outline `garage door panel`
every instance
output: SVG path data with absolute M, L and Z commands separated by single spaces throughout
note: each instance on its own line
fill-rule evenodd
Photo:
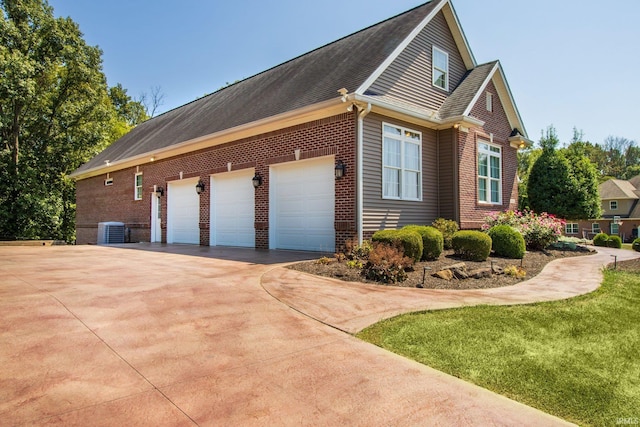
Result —
M 255 208 L 255 191 L 251 179 L 254 174 L 253 170 L 216 175 L 212 177 L 211 224 L 211 245 L 228 246 L 255 247 L 255 232 L 254 228 Z
M 322 251 L 335 251 L 334 208 L 335 201 L 334 185 L 333 158 L 325 158 L 309 161 L 297 162 L 273 167 L 272 172 L 271 216 L 270 223 L 276 226 L 271 235 L 273 240 L 271 247 L 275 248 L 288 249 Z
M 200 244 L 199 216 L 199 196 L 195 190 L 195 184 L 198 180 L 186 180 L 168 183 L 167 201 L 168 207 L 167 239 L 168 243 Z

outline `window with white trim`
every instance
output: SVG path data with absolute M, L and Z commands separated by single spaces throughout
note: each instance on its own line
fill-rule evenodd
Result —
M 422 173 L 421 132 L 416 131 L 389 124 L 383 123 L 383 143 L 382 176 L 383 198 L 388 199 L 411 200 L 418 201 L 422 200 Z
M 448 54 L 444 51 L 434 46 L 433 45 L 432 62 L 432 84 L 435 86 L 448 91 L 449 89 L 449 61 Z
M 579 234 L 579 227 L 578 223 L 566 223 L 565 226 L 565 234 L 569 235 L 570 234 Z
M 502 199 L 501 161 L 501 148 L 497 146 L 482 141 L 478 143 L 478 201 L 481 203 L 496 204 L 502 204 Z
M 600 233 L 600 224 L 598 223 L 593 223 L 592 226 L 592 233 L 596 234 Z
M 142 200 L 143 188 L 143 175 L 141 172 L 135 174 L 134 189 L 134 200 Z
M 614 200 L 613 200 L 611 201 L 610 202 L 610 210 L 617 210 L 618 208 L 618 202 Z
M 611 223 L 610 226 L 610 233 L 611 235 L 615 235 L 619 234 L 619 224 L 617 223 Z

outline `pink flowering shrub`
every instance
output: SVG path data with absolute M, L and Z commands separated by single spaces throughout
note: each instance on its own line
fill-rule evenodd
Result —
M 495 212 L 486 217 L 482 229 L 486 231 L 496 225 L 508 225 L 516 229 L 523 235 L 528 250 L 540 250 L 557 241 L 562 234 L 562 230 L 564 229 L 565 221 L 557 218 L 553 215 L 545 213 L 538 214 L 528 211 L 516 211 Z

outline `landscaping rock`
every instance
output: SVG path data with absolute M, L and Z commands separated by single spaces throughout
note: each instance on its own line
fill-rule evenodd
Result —
M 469 274 L 466 271 L 466 266 L 465 269 L 458 268 L 454 269 L 451 269 L 452 272 L 455 278 L 461 280 L 467 279 L 469 278 Z
M 462 262 L 461 263 L 457 263 L 453 264 L 443 267 L 443 270 L 452 269 L 457 269 L 465 271 L 466 269 L 466 264 Z
M 495 265 L 493 265 L 492 268 L 492 273 L 496 275 L 499 275 L 504 274 L 504 270 L 502 267 Z
M 452 271 L 448 269 L 446 270 L 442 270 L 437 272 L 432 275 L 435 277 L 437 277 L 448 281 L 452 280 L 454 276 Z
M 491 273 L 491 268 L 483 268 L 479 269 L 473 270 L 469 272 L 469 277 L 470 277 L 477 279 L 486 278 L 490 278 L 492 274 Z

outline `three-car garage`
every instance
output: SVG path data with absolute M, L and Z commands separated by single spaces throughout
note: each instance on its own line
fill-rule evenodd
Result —
M 274 164 L 269 167 L 268 188 L 254 188 L 252 180 L 256 170 L 251 168 L 211 175 L 208 189 L 210 197 L 209 210 L 209 245 L 215 246 L 255 247 L 255 233 L 256 191 L 268 191 L 269 219 L 269 248 L 331 252 L 335 251 L 334 207 L 335 203 L 334 162 L 333 155 L 314 159 Z M 198 177 L 168 182 L 167 188 L 167 243 L 200 244 L 200 196 L 195 189 Z

